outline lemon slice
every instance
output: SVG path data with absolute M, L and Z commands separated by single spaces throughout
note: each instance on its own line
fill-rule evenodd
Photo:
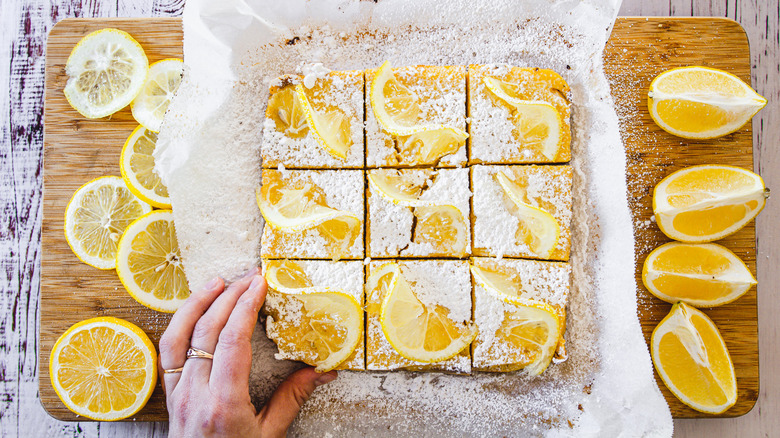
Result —
M 515 129 L 513 133 L 524 146 L 538 151 L 546 158 L 551 161 L 555 160 L 561 145 L 561 132 L 564 122 L 562 116 L 556 108 L 547 102 L 535 100 L 522 100 L 509 94 L 507 89 L 509 85 L 498 79 L 491 77 L 485 77 L 483 81 L 486 87 L 494 94 L 512 108 L 513 112 L 512 116 Z
M 422 193 L 422 188 L 410 182 L 400 173 L 396 173 L 384 172 L 380 173 L 376 172 L 371 172 L 368 176 L 369 184 L 385 199 L 395 205 L 410 207 L 430 206 L 437 205 L 432 201 L 419 199 Z
M 120 238 L 128 225 L 139 217 L 151 211 L 151 206 L 135 197 L 120 177 L 107 176 L 97 178 L 81 186 L 73 195 L 66 208 L 64 225 L 66 239 L 72 251 L 82 262 L 100 269 L 115 269 L 117 248 Z
M 742 228 L 762 210 L 770 193 L 759 175 L 739 167 L 720 165 L 701 165 L 686 168 L 670 174 L 655 187 L 653 195 L 653 209 L 657 223 L 662 232 L 672 239 L 690 243 L 707 242 L 717 240 L 734 233 Z
M 556 219 L 549 212 L 525 203 L 523 190 L 510 180 L 501 170 L 495 175 L 497 180 L 504 191 L 517 208 L 516 214 L 519 218 L 523 243 L 527 244 L 531 252 L 542 258 L 548 258 L 558 243 L 560 232 L 560 228 Z
M 436 253 L 446 254 L 458 257 L 466 256 L 468 241 L 468 232 L 465 217 L 456 207 L 450 205 L 420 206 L 414 210 L 414 214 L 417 219 L 417 224 L 411 240 L 420 243 L 426 243 L 431 245 Z
M 127 33 L 118 29 L 108 28 L 90 33 L 79 42 L 70 53 L 65 69 L 69 79 L 64 89 L 64 94 L 70 105 L 85 117 L 92 119 L 108 116 L 120 110 L 132 102 L 141 89 L 147 76 L 148 60 L 142 48 L 134 38 Z
M 470 268 L 476 283 L 497 299 L 511 305 L 505 308 L 504 319 L 495 335 L 497 341 L 510 346 L 500 350 L 508 352 L 509 358 L 505 367 L 506 371 L 521 369 L 532 375 L 537 375 L 545 371 L 557 353 L 561 358 L 566 356 L 563 334 L 564 321 L 554 307 L 541 301 L 530 299 L 524 296 L 522 286 L 516 279 L 501 273 L 471 265 Z
M 440 362 L 453 357 L 469 346 L 478 333 L 473 323 L 457 323 L 448 318 L 449 310 L 440 305 L 426 306 L 416 296 L 403 276 L 397 264 L 393 263 L 389 269 L 392 276 L 388 284 L 389 286 L 382 300 L 380 315 L 380 323 L 385 336 L 393 348 L 403 357 L 410 360 L 426 363 Z M 376 283 L 382 279 L 369 281 Z
M 706 67 L 693 66 L 672 69 L 659 74 L 650 84 L 648 95 L 648 109 L 653 120 L 664 130 L 679 137 L 695 139 L 708 139 L 720 137 L 736 131 L 744 125 L 767 104 L 767 100 L 758 94 L 746 83 L 734 75 L 720 70 Z
M 128 293 L 138 302 L 147 307 L 160 312 L 173 313 L 181 306 L 190 294 L 175 232 L 172 210 L 156 210 L 145 215 L 135 221 L 128 227 L 119 243 L 116 266 L 118 276 Z
M 389 61 L 385 61 L 376 72 L 372 81 L 369 99 L 375 116 L 378 122 L 385 131 L 392 135 L 402 135 L 411 127 L 416 125 L 420 110 L 419 105 L 419 97 L 398 81 L 394 75 L 392 66 Z
M 133 101 L 131 106 L 133 116 L 137 122 L 153 132 L 159 132 L 165 114 L 181 82 L 184 65 L 181 59 L 170 58 L 153 63 L 149 68 L 148 76 L 141 90 Z
M 455 153 L 464 146 L 468 133 L 460 129 L 443 125 L 424 125 L 401 133 L 412 133 L 397 138 L 399 154 L 404 161 L 418 165 L 435 165 L 445 156 Z
M 702 312 L 681 302 L 674 305 L 669 313 L 654 330 L 651 339 L 651 353 L 656 370 L 667 387 L 680 401 L 694 409 L 705 413 L 716 414 L 724 412 L 737 402 L 737 387 L 734 367 L 724 341 L 714 323 Z
M 657 248 L 649 254 L 643 265 L 642 278 L 644 284 L 651 293 L 660 299 L 670 303 L 681 301 L 696 307 L 713 307 L 735 301 L 757 283 L 750 271 L 741 259 L 724 247 L 716 244 L 696 244 L 668 243 Z
M 120 159 L 120 168 L 123 179 L 131 191 L 140 199 L 158 208 L 171 209 L 170 201 L 167 188 L 154 170 L 155 161 L 153 155 L 157 139 L 157 134 L 139 125 L 131 134 L 125 142 Z
M 330 291 L 330 288 L 317 287 L 313 285 L 299 264 L 288 260 L 271 260 L 266 263 L 265 272 L 265 278 L 270 288 L 279 292 L 287 294 L 297 294 L 321 292 Z
M 271 299 L 265 309 L 268 314 L 267 331 L 270 338 L 275 341 L 279 350 L 287 356 L 314 366 L 318 372 L 327 372 L 337 367 L 352 356 L 363 337 L 363 311 L 359 303 L 351 296 L 339 291 L 317 292 L 301 292 L 293 294 L 277 293 L 271 290 L 269 295 Z M 300 307 L 300 315 L 293 318 L 278 309 L 286 309 Z
M 52 386 L 64 405 L 76 414 L 98 421 L 116 421 L 132 416 L 144 407 L 154 390 L 157 379 L 157 354 L 154 346 L 146 334 L 138 327 L 126 321 L 111 317 L 100 317 L 83 321 L 74 325 L 58 338 L 51 352 L 49 370 Z
M 298 84 L 295 88 L 300 107 L 313 134 L 319 143 L 328 153 L 337 158 L 345 160 L 350 147 L 352 146 L 352 139 L 350 133 L 350 123 L 342 111 L 335 109 L 327 112 L 315 110 L 306 96 L 303 84 Z
M 287 136 L 291 138 L 301 138 L 307 135 L 309 128 L 306 115 L 299 100 L 294 86 L 288 85 L 275 93 L 271 96 L 268 103 L 267 116 L 273 120 L 277 131 L 283 132 Z

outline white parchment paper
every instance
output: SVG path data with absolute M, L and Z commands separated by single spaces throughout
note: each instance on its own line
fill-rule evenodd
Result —
M 672 436 L 671 413 L 655 383 L 648 351 L 642 336 L 636 312 L 632 226 L 626 198 L 625 155 L 601 59 L 620 0 L 447 0 L 314 1 L 230 0 L 188 0 L 184 14 L 185 79 L 166 117 L 156 151 L 158 170 L 170 189 L 178 238 L 190 286 L 196 289 L 217 274 L 230 280 L 258 262 L 262 221 L 253 197 L 260 180 L 259 146 L 269 81 L 280 74 L 299 72 L 305 63 L 321 62 L 331 69 L 359 69 L 379 66 L 387 58 L 395 65 L 495 63 L 551 68 L 562 74 L 572 88 L 572 165 L 575 169 L 572 261 L 573 281 L 567 320 L 568 361 L 550 367 L 541 377 L 529 378 L 520 373 L 455 376 L 438 373 L 378 372 L 341 372 L 338 380 L 317 390 L 290 431 L 293 436 L 318 436 Z M 259 328 L 255 333 L 251 392 L 260 405 L 283 377 L 298 365 L 273 359 L 274 347 Z

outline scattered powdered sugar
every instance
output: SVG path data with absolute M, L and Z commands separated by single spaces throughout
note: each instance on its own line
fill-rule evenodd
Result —
M 415 220 L 412 208 L 395 204 L 376 190 L 373 185 L 369 184 L 367 227 L 367 247 L 370 256 L 375 258 L 394 257 L 420 257 L 431 256 L 437 250 L 429 243 L 412 241 Z M 392 170 L 388 169 L 368 170 L 367 175 L 394 174 L 398 172 L 413 185 L 425 188 L 420 197 L 421 200 L 430 201 L 436 205 L 450 205 L 458 209 L 464 219 L 467 232 L 466 247 L 470 249 L 470 214 L 469 199 L 471 195 L 469 187 L 469 170 L 464 169 L 410 169 Z
M 512 257 L 537 257 L 525 243 L 517 241 L 514 237 L 521 220 L 511 211 L 512 203 L 494 176 L 499 172 L 503 172 L 511 180 L 516 178 L 524 182 L 528 204 L 549 212 L 556 220 L 560 228 L 560 234 L 558 242 L 549 256 L 555 260 L 568 260 L 571 246 L 572 195 L 572 167 L 563 165 L 547 166 L 522 165 L 504 166 L 495 166 L 475 165 L 472 169 L 474 247 L 476 255 Z

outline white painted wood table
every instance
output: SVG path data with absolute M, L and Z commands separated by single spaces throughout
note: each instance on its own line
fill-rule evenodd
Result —
M 0 115 L 2 122 L 0 157 L 0 199 L 3 211 L 0 232 L 0 261 L 4 275 L 0 285 L 0 436 L 38 437 L 43 436 L 131 436 L 135 438 L 167 436 L 167 423 L 64 423 L 49 417 L 39 403 L 37 391 L 37 353 L 42 185 L 43 85 L 46 34 L 56 22 L 67 17 L 135 17 L 180 15 L 185 0 L 1 0 L 0 6 Z M 754 120 L 754 165 L 769 187 L 780 191 L 780 20 L 777 0 L 625 0 L 619 14 L 626 16 L 704 16 L 729 17 L 739 22 L 747 30 L 752 54 L 752 80 L 754 88 L 769 100 L 769 104 Z M 780 428 L 780 346 L 775 340 L 780 334 L 780 289 L 780 270 L 776 266 L 780 256 L 780 237 L 776 226 L 780 212 L 780 199 L 772 199 L 757 220 L 759 297 L 760 393 L 756 407 L 744 417 L 729 419 L 675 420 L 675 435 L 683 437 L 768 437 L 775 436 Z

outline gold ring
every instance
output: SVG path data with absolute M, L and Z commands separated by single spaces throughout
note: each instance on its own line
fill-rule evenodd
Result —
M 213 359 L 213 354 L 197 348 L 191 347 L 188 350 L 186 355 L 187 359 L 193 358 L 212 359 Z
M 177 368 L 169 369 L 165 369 L 162 371 L 166 374 L 171 374 L 180 373 L 183 371 L 183 367 L 179 367 Z

